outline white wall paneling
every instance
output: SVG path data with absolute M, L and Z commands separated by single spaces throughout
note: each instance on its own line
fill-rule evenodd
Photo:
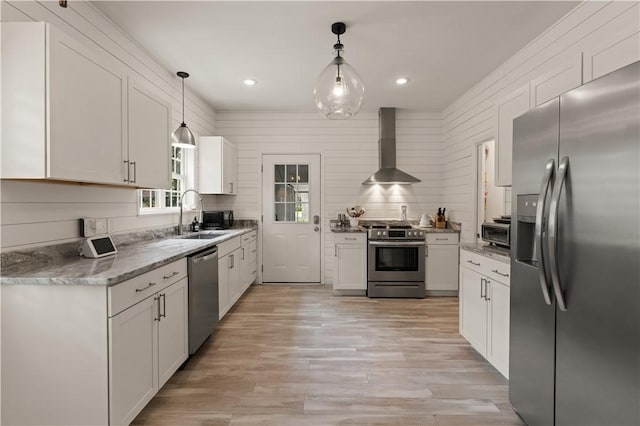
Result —
M 108 232 L 119 233 L 177 224 L 177 214 L 146 215 L 138 216 L 136 190 L 103 186 L 15 181 L 3 180 L 0 187 L 2 220 L 0 232 L 0 245 L 3 250 L 13 250 L 48 244 L 73 241 L 79 237 L 78 219 L 82 216 L 108 218 Z M 0 4 L 2 21 L 45 21 L 94 49 L 101 50 L 112 56 L 138 75 L 141 80 L 165 92 L 171 100 L 172 114 L 171 131 L 180 124 L 182 111 L 181 83 L 174 70 L 166 70 L 152 59 L 147 52 L 98 11 L 88 2 L 70 2 L 67 9 L 60 8 L 56 2 L 16 1 L 4 1 Z M 184 119 L 196 136 L 215 134 L 215 112 L 187 88 Z
M 628 58 L 639 38 L 640 32 L 640 5 L 636 2 L 593 2 L 582 3 L 464 94 L 443 111 L 443 202 L 452 219 L 463 223 L 461 240 L 470 242 L 473 238 L 473 226 L 474 216 L 474 174 L 473 151 L 476 143 L 494 137 L 493 121 L 495 103 L 520 87 L 551 72 L 561 63 L 568 63 L 580 55 L 595 55 L 590 64 L 585 60 L 584 72 L 591 74 L 583 80 L 588 81 L 594 68 L 606 69 L 604 57 L 616 53 L 616 60 Z M 509 200 L 505 204 L 505 210 L 510 211 L 511 205 Z M 615 46 L 609 51 L 602 51 L 608 46 Z M 617 55 L 617 49 L 627 54 Z M 507 196 L 512 193 L 508 189 Z
M 358 204 L 367 209 L 364 219 L 400 219 L 400 205 L 408 205 L 408 218 L 417 219 L 423 211 L 435 212 L 441 204 L 442 169 L 441 113 L 417 113 L 397 111 L 397 163 L 399 168 L 419 178 L 423 181 L 410 186 L 398 185 L 390 187 L 360 185 L 363 181 L 378 169 L 378 113 L 361 113 L 351 121 L 328 121 L 315 112 L 218 112 L 216 118 L 218 133 L 235 143 L 238 148 L 238 196 L 205 196 L 204 209 L 233 209 L 236 218 L 260 218 L 261 206 L 260 166 L 262 154 L 275 153 L 320 153 L 322 158 L 322 224 L 324 231 L 324 259 L 328 259 L 323 266 L 325 283 L 332 283 L 333 237 L 329 231 L 329 220 L 334 219 L 348 207 Z

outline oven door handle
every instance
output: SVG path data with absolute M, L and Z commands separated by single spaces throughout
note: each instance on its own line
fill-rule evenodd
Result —
M 376 246 L 398 247 L 417 246 L 424 246 L 427 244 L 423 241 L 414 241 L 400 242 L 378 241 L 369 241 L 369 245 Z

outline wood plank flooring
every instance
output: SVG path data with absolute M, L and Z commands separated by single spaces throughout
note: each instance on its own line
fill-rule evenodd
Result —
M 522 425 L 508 402 L 507 381 L 475 351 L 458 333 L 458 298 L 396 299 L 377 299 L 332 296 L 331 286 L 251 286 L 246 294 L 225 317 L 215 333 L 181 371 L 177 372 L 134 421 L 135 425 L 438 425 Z

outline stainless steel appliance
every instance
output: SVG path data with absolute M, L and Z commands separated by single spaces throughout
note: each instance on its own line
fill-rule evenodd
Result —
M 481 225 L 482 240 L 493 244 L 505 247 L 510 247 L 511 241 L 511 224 L 494 220 L 494 222 L 486 222 Z
M 513 159 L 513 189 L 514 223 L 511 248 L 510 369 L 509 397 L 514 409 L 530 425 L 640 425 L 640 239 L 640 62 L 636 62 L 556 98 L 514 120 Z
M 204 341 L 209 337 L 216 327 L 219 321 L 218 284 L 218 251 L 216 246 L 197 253 L 188 257 L 188 294 L 189 316 L 189 353 L 194 354 Z
M 203 211 L 202 229 L 228 229 L 233 227 L 234 221 L 234 217 L 233 210 L 224 210 L 220 211 Z
M 413 229 L 411 225 L 401 224 L 370 224 L 362 226 L 368 228 L 368 285 L 367 296 L 372 297 L 391 297 L 424 298 L 425 294 L 425 236 L 423 231 Z

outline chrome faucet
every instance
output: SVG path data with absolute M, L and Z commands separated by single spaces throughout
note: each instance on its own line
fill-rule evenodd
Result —
M 202 212 L 202 198 L 201 194 L 197 191 L 193 189 L 186 189 L 182 194 L 180 198 L 180 204 L 179 202 L 180 211 L 179 218 L 178 231 L 178 235 L 182 235 L 183 231 L 182 232 L 183 224 L 183 201 L 185 194 L 190 193 L 188 192 L 193 192 L 198 195 L 198 196 L 200 203 L 200 209 Z

